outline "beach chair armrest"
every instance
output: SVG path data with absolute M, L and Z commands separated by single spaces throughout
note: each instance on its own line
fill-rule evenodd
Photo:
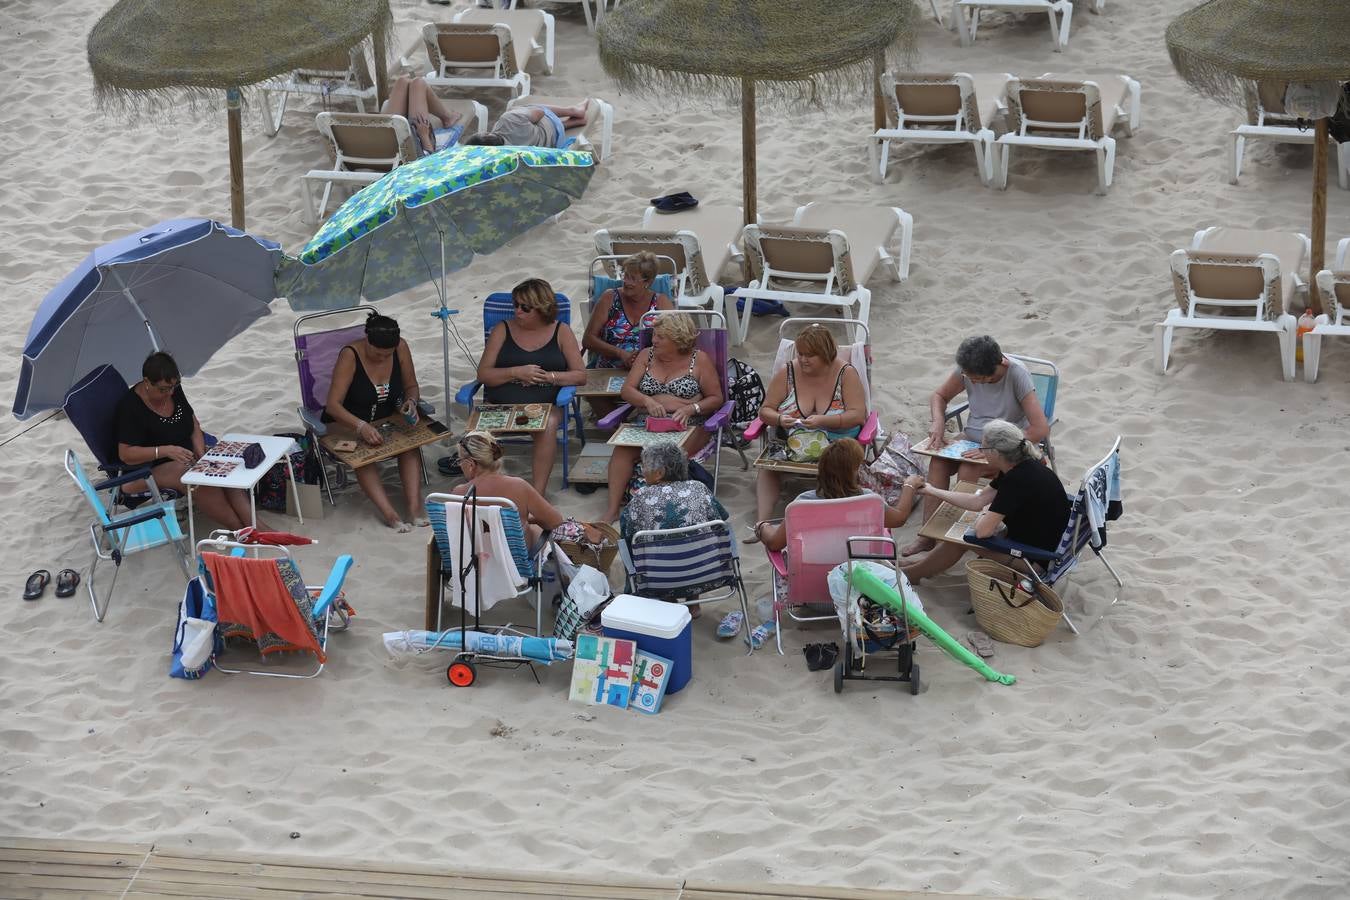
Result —
M 767 558 L 776 572 L 784 578 L 788 576 L 786 559 L 784 551 L 779 550 L 775 551 L 766 551 Z
M 166 514 L 166 508 L 162 505 L 156 504 L 154 508 L 115 518 L 106 524 L 100 524 L 101 530 L 106 533 L 130 527 L 157 519 L 163 518 Z
M 879 415 L 874 411 L 870 411 L 867 416 L 864 423 L 861 428 L 858 438 L 859 443 L 865 447 L 870 446 L 875 440 L 877 436 L 879 427 Z
M 327 579 L 313 607 L 313 619 L 318 620 L 327 613 L 334 602 L 341 592 L 344 581 L 354 562 L 352 555 L 344 554 L 335 561 Z
M 475 396 L 481 386 L 481 382 L 477 381 L 473 381 L 460 387 L 455 396 L 455 403 L 464 406 L 471 406 Z
M 92 486 L 95 491 L 109 490 L 133 481 L 145 479 L 150 475 L 150 469 L 147 465 L 124 471 L 119 475 L 97 482 Z
M 301 420 L 305 427 L 315 435 L 321 437 L 327 435 L 327 424 L 322 421 L 322 411 L 310 410 L 302 406 L 297 408 L 297 411 Z
M 764 429 L 765 425 L 762 419 L 757 418 L 743 431 L 743 437 L 747 440 L 753 441 L 761 435 Z
M 973 529 L 968 528 L 963 536 L 966 543 L 1010 555 L 1016 558 L 1023 558 L 1038 562 L 1049 562 L 1055 558 L 1055 553 L 1041 548 L 998 537 L 982 538 L 976 537 Z
M 944 420 L 949 421 L 953 419 L 958 419 L 966 414 L 969 406 L 968 402 L 963 402 L 948 407 L 944 414 Z
M 706 419 L 703 425 L 704 429 L 708 431 L 716 431 L 727 425 L 734 408 L 734 402 L 729 401 L 721 405 L 723 406 Z
M 632 411 L 633 407 L 627 403 L 622 403 L 618 408 L 597 422 L 599 428 L 603 430 L 613 430 L 620 424 L 626 420 Z
M 567 407 L 572 403 L 576 396 L 577 387 L 570 385 L 560 389 L 554 405 L 558 407 Z

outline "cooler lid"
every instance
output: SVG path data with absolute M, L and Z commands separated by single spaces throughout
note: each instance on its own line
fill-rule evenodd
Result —
M 692 620 L 689 610 L 683 605 L 625 594 L 619 594 L 602 610 L 601 619 L 603 627 L 636 632 L 654 637 L 670 639 L 679 636 Z

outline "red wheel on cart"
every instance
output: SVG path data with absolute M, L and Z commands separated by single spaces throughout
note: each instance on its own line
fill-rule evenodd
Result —
M 447 670 L 447 677 L 450 684 L 457 687 L 469 687 L 476 681 L 476 667 L 465 657 L 457 657 L 450 665 Z

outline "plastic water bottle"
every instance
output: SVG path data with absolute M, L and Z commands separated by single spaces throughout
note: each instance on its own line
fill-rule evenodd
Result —
M 1316 323 L 1312 313 L 1311 308 L 1306 308 L 1304 313 L 1298 318 L 1296 333 L 1296 361 L 1302 363 L 1304 359 L 1303 336 L 1314 329 Z

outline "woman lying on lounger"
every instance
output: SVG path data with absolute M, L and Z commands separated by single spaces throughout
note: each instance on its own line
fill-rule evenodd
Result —
M 588 101 L 576 106 L 568 107 L 541 105 L 525 105 L 507 109 L 488 131 L 471 134 L 461 142 L 465 145 L 500 146 L 531 146 L 549 148 L 560 148 L 566 139 L 566 129 L 586 124 Z
M 1007 526 L 1004 535 L 1008 540 L 1052 551 L 1056 548 L 1070 516 L 1070 504 L 1059 478 L 1050 467 L 1043 464 L 1041 451 L 1020 428 L 1007 421 L 996 419 L 984 424 L 980 450 L 995 475 L 990 484 L 974 494 L 955 492 L 926 485 L 919 489 L 926 499 L 940 504 L 945 501 L 964 510 L 983 510 L 973 526 L 976 537 L 992 538 Z M 1012 557 L 986 550 L 943 541 L 925 555 L 900 566 L 911 582 L 917 585 L 921 579 L 946 571 L 970 549 L 980 555 L 1014 566 Z
M 389 99 L 380 107 L 383 114 L 404 116 L 413 128 L 421 156 L 437 151 L 435 130 L 453 128 L 462 118 L 461 114 L 448 109 L 422 77 L 399 76 L 391 89 Z

